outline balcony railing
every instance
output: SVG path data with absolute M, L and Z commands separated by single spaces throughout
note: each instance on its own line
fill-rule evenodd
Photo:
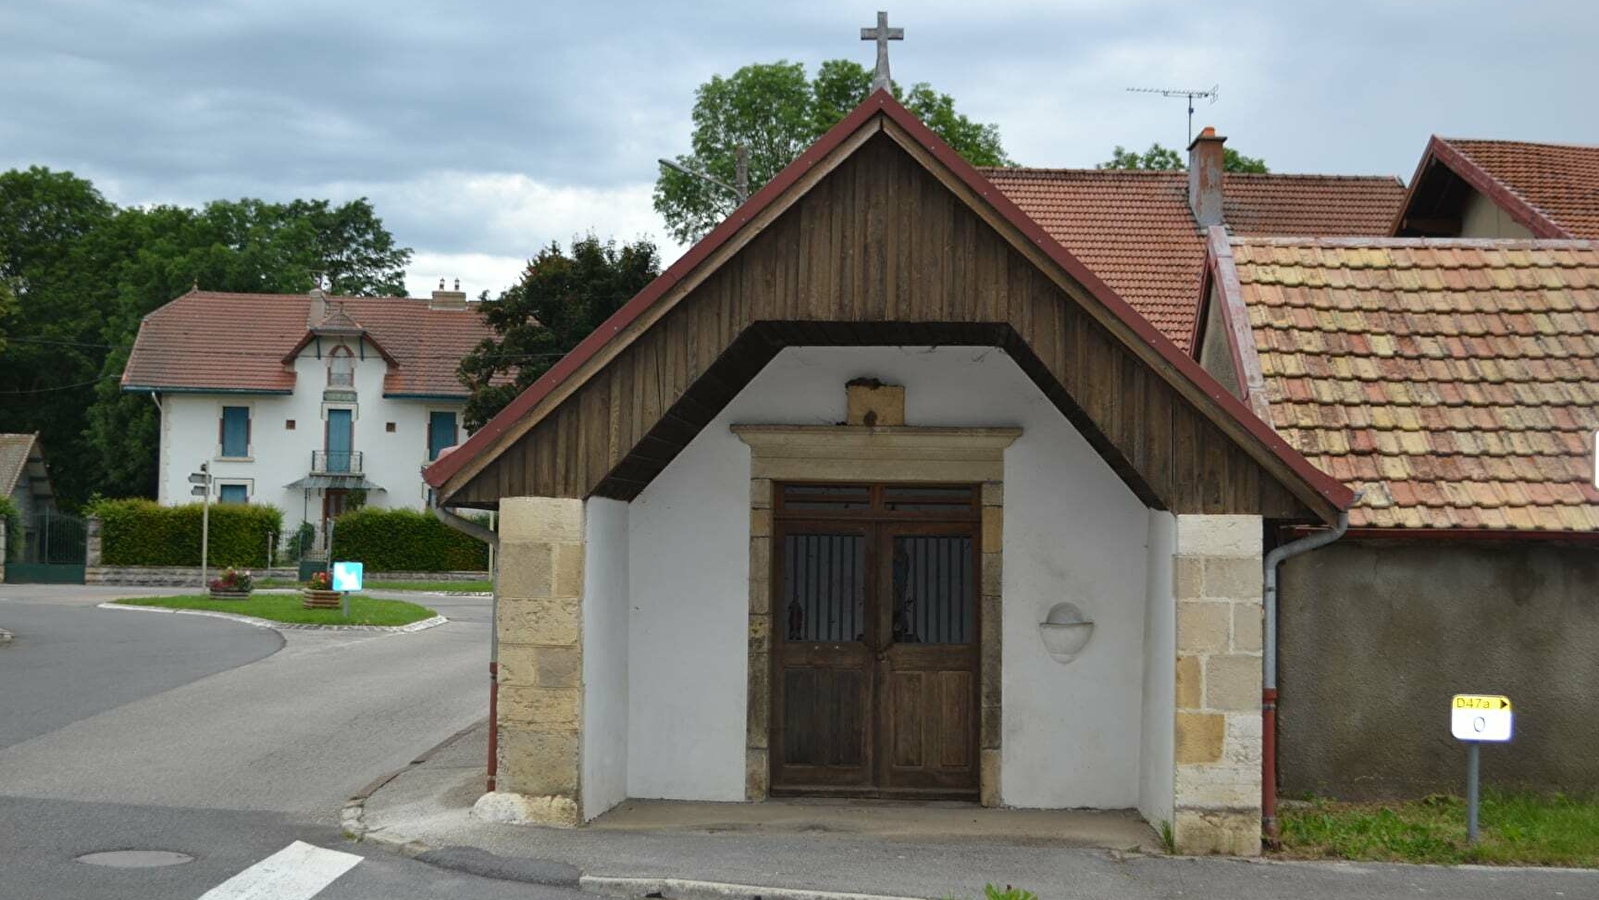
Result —
M 311 471 L 315 474 L 359 474 L 363 473 L 362 462 L 362 453 L 358 451 L 313 451 Z

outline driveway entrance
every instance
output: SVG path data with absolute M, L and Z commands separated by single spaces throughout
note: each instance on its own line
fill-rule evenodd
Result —
M 86 524 L 82 519 L 47 510 L 25 520 L 20 538 L 13 538 L 13 546 L 20 545 L 14 560 L 5 561 L 6 581 L 12 583 L 57 583 L 82 584 L 85 580 L 86 556 Z

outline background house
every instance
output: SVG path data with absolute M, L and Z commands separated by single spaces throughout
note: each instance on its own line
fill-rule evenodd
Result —
M 419 469 L 465 437 L 460 418 L 467 392 L 455 375 L 461 357 L 490 333 L 462 292 L 439 290 L 430 299 L 327 297 L 317 290 L 305 295 L 227 294 L 195 290 L 150 313 L 143 322 L 121 381 L 125 392 L 148 392 L 160 409 L 159 501 L 167 505 L 192 502 L 188 475 L 209 462 L 215 481 L 215 502 L 266 503 L 283 509 L 288 534 L 304 521 L 317 526 L 319 546 L 327 522 L 358 501 L 382 507 L 423 507 L 426 497 Z
M 1490 238 L 1599 239 L 1599 147 L 1514 141 L 1433 138 L 1428 143 L 1391 232 L 1399 236 Z
M 16 533 L 8 532 L 0 543 L 0 563 L 15 558 L 32 558 L 37 555 L 40 529 L 48 527 L 48 522 L 40 519 L 55 512 L 55 500 L 42 445 L 37 434 L 0 434 L 0 496 L 9 497 L 18 514 L 16 525 L 21 526 Z

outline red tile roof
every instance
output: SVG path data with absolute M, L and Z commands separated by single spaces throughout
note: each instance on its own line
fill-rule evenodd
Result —
M 125 390 L 291 392 L 296 373 L 283 361 L 307 335 L 310 295 L 252 294 L 192 291 L 145 316 L 121 381 Z M 403 395 L 465 397 L 467 392 L 455 375 L 461 357 L 491 333 L 474 310 L 430 309 L 427 299 L 329 297 L 330 313 L 339 322 L 352 321 L 393 359 L 384 381 L 385 396 Z
M 1555 226 L 1552 236 L 1599 240 L 1599 146 L 1589 146 L 1489 140 L 1435 138 L 1433 147 L 1442 144 L 1457 151 L 1466 161 L 1497 182 Z
M 1171 171 L 991 168 L 981 170 L 985 177 L 1177 345 L 1187 349 L 1192 335 L 1206 242 L 1187 203 L 1187 172 Z M 1224 178 L 1223 218 L 1234 234 L 1386 235 L 1405 193 L 1401 182 L 1391 177 L 1249 174 L 1228 174 Z
M 1317 466 L 1350 485 L 1368 484 L 1366 499 L 1350 515 L 1356 527 L 1506 531 L 1569 534 L 1599 530 L 1599 490 L 1594 489 L 1594 432 L 1599 429 L 1599 242 L 1300 238 L 1296 239 L 1233 239 L 1231 248 L 1264 379 L 1271 425 Z

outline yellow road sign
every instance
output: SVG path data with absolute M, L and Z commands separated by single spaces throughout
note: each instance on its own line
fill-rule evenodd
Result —
M 1451 705 L 1451 728 L 1453 736 L 1460 740 L 1501 742 L 1510 740 L 1513 727 L 1513 711 L 1510 698 L 1500 695 L 1457 694 L 1453 697 Z

